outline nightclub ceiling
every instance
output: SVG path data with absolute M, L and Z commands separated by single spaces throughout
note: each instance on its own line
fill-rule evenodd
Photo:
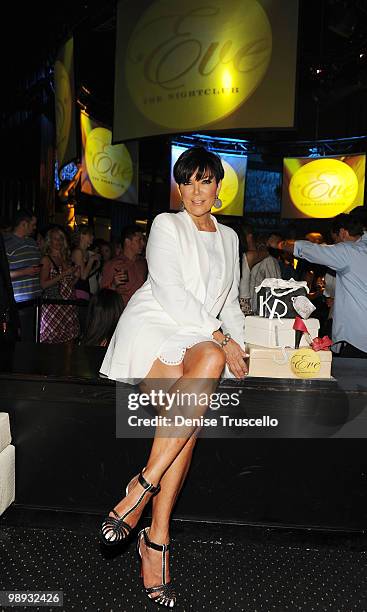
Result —
M 300 0 L 298 73 L 296 130 L 272 134 L 259 131 L 256 135 L 256 139 L 317 139 L 366 135 L 367 129 L 367 0 Z M 2 73 L 6 78 L 7 87 L 1 102 L 3 124 L 14 112 L 25 111 L 44 103 L 44 89 L 48 88 L 52 79 L 52 66 L 58 47 L 74 32 L 77 89 L 80 95 L 82 86 L 90 92 L 88 105 L 92 113 L 102 120 L 111 123 L 113 112 L 114 61 L 115 29 L 115 2 L 110 0 L 99 2 L 68 1 L 60 3 L 38 4 L 33 3 L 24 6 L 20 17 L 16 14 L 18 7 L 14 5 L 13 13 L 8 20 L 10 35 L 3 45 L 3 58 L 11 57 L 12 61 L 3 61 Z

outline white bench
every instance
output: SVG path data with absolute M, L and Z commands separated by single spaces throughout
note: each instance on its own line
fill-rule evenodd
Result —
M 0 413 L 0 515 L 8 508 L 15 498 L 15 448 L 11 443 L 11 437 L 9 419 L 9 415 L 6 413 Z

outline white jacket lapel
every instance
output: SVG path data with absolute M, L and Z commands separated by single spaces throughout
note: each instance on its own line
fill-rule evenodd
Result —
M 218 256 L 221 257 L 220 266 L 221 274 L 218 278 L 217 294 L 217 298 L 221 296 L 226 287 L 228 283 L 227 274 L 226 274 L 228 269 L 232 269 L 232 258 L 231 245 L 229 241 L 225 239 L 225 234 L 222 230 L 220 224 L 218 224 L 217 220 L 213 215 L 211 217 L 216 227 L 218 233 L 219 245 L 219 252 Z
M 187 229 L 185 233 L 187 242 L 187 249 L 184 251 L 187 255 L 187 261 L 190 262 L 190 266 L 196 275 L 199 270 L 204 287 L 207 285 L 209 273 L 209 260 L 207 252 L 200 238 L 199 232 L 189 214 L 185 211 L 181 213 L 184 223 L 184 227 Z
M 182 251 L 185 257 L 183 264 L 186 275 L 196 279 L 200 278 L 197 297 L 204 301 L 206 296 L 206 290 L 208 285 L 210 270 L 208 253 L 200 237 L 200 233 L 190 216 L 186 211 L 175 215 L 181 226 L 180 238 L 182 242 Z M 230 241 L 226 240 L 225 233 L 221 231 L 221 228 L 214 216 L 211 216 L 217 230 L 219 250 L 218 255 L 221 259 L 218 266 L 221 271 L 221 275 L 215 278 L 217 287 L 213 288 L 212 294 L 213 305 L 225 290 L 228 284 L 233 279 L 228 279 L 226 272 L 228 269 L 232 269 L 231 263 L 232 253 Z M 197 271 L 201 272 L 198 278 Z

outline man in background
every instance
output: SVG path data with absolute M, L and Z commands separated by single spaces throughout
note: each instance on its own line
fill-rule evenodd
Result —
M 8 262 L 5 249 L 4 238 L 0 232 L 0 345 L 16 340 L 19 335 L 19 329 L 20 325 L 18 312 L 15 301 L 13 291 L 10 275 Z
M 145 258 L 142 256 L 145 246 L 145 239 L 141 230 L 137 225 L 128 226 L 123 229 L 121 241 L 122 247 L 122 253 L 105 264 L 102 274 L 101 287 L 113 289 L 121 295 L 125 306 L 136 291 L 142 286 L 146 279 L 147 275 L 147 266 Z
M 5 237 L 5 245 L 6 253 L 9 265 L 10 275 L 15 301 L 17 304 L 19 314 L 21 331 L 21 340 L 31 341 L 35 341 L 36 337 L 35 322 L 36 306 L 34 300 L 41 295 L 41 289 L 39 280 L 40 268 L 40 253 L 37 244 L 30 234 L 34 233 L 36 225 L 36 217 L 27 211 L 18 211 L 13 222 L 13 232 Z
M 297 257 L 318 264 L 328 267 L 336 271 L 335 296 L 332 331 L 332 340 L 339 345 L 333 348 L 342 357 L 367 358 L 367 328 L 366 324 L 367 310 L 367 242 L 361 239 L 363 234 L 363 226 L 361 222 L 351 215 L 345 214 L 337 217 L 338 223 L 333 228 L 339 242 L 332 245 L 322 245 L 303 240 L 293 243 L 283 243 L 282 248 Z

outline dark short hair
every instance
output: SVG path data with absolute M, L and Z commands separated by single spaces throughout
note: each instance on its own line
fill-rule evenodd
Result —
M 359 206 L 357 207 L 351 211 L 350 215 L 357 219 L 362 223 L 363 227 L 363 228 L 367 228 L 367 211 L 365 207 L 363 206 Z
M 83 344 L 91 346 L 100 346 L 102 342 L 107 341 L 109 344 L 124 307 L 121 295 L 111 289 L 102 289 L 90 298 L 88 309 L 86 327 L 86 333 L 83 339 Z
M 208 178 L 215 178 L 217 183 L 224 178 L 224 171 L 220 157 L 214 153 L 209 151 L 201 146 L 194 146 L 184 151 L 177 160 L 173 169 L 173 175 L 175 180 L 178 185 L 188 182 L 192 175 L 196 172 L 195 179 L 200 181 L 204 176 L 208 176 Z
M 351 236 L 361 236 L 363 233 L 363 225 L 361 221 L 356 217 L 349 214 L 341 213 L 334 218 L 332 224 L 331 229 L 334 233 L 339 234 L 340 229 L 344 229 L 348 231 Z
M 87 224 L 81 224 L 75 228 L 72 236 L 72 240 L 73 246 L 78 247 L 79 247 L 80 241 L 82 235 L 88 235 L 88 234 L 92 236 L 94 232 L 93 233 L 93 228 Z
M 16 228 L 24 221 L 30 222 L 33 216 L 35 216 L 33 213 L 27 210 L 21 209 L 14 215 L 13 222 L 13 226 L 14 230 Z
M 139 233 L 143 233 L 141 228 L 138 225 L 134 224 L 133 225 L 129 225 L 125 227 L 122 229 L 121 238 L 121 244 L 123 247 L 126 239 L 130 239 L 131 240 L 134 236 L 135 234 Z

